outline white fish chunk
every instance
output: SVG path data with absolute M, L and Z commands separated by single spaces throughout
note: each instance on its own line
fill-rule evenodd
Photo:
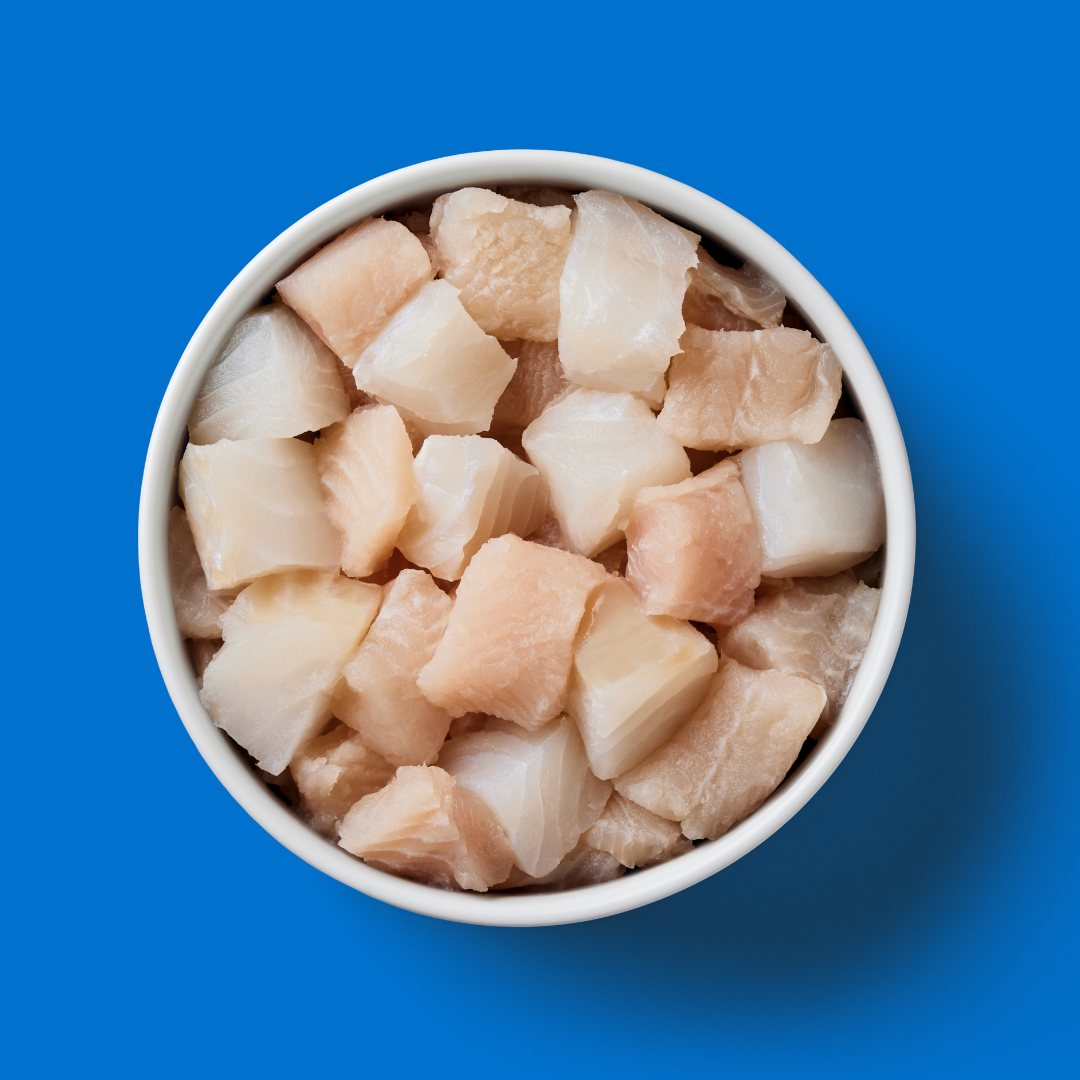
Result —
M 879 471 L 870 437 L 862 421 L 851 417 L 832 421 L 824 437 L 813 446 L 790 440 L 766 444 L 743 452 L 740 456 L 742 478 L 756 522 L 762 550 L 762 574 L 766 576 L 825 576 L 855 565 L 877 550 L 885 539 L 885 506 Z
M 611 854 L 587 845 L 584 836 L 551 873 L 540 877 L 532 877 L 515 866 L 506 880 L 495 887 L 500 890 L 521 888 L 533 891 L 561 891 L 573 888 L 581 888 L 617 879 L 626 873 L 626 868 Z
M 684 837 L 678 825 L 647 810 L 615 791 L 609 799 L 602 814 L 584 835 L 583 841 L 594 848 L 609 853 L 622 865 L 629 868 L 653 865 L 663 862 L 692 848 L 692 842 Z
M 215 590 L 229 589 L 257 578 L 297 569 L 336 570 L 340 567 L 341 538 L 329 520 L 316 467 L 314 447 L 297 439 L 252 438 L 240 441 L 223 440 L 207 446 L 187 445 L 179 470 L 179 488 L 208 585 Z
M 221 618 L 236 597 L 238 589 L 213 591 L 208 586 L 185 511 L 180 507 L 171 507 L 169 518 L 169 561 L 173 602 L 180 631 L 186 637 L 194 639 L 215 639 L 221 637 Z
M 761 270 L 748 262 L 737 270 L 719 264 L 700 246 L 697 253 L 700 260 L 693 271 L 683 304 L 683 315 L 686 322 L 714 331 L 725 330 L 750 331 L 780 325 L 786 305 L 786 298 L 778 285 Z
M 691 477 L 690 462 L 681 445 L 660 428 L 653 413 L 644 402 L 627 393 L 613 394 L 581 389 L 549 407 L 523 432 L 523 446 L 549 487 L 551 504 L 565 538 L 579 552 L 590 557 L 621 539 L 636 495 L 642 488 L 674 484 Z
M 378 610 L 382 590 L 377 586 L 330 574 L 298 572 L 260 579 L 243 591 L 223 618 L 224 645 L 205 670 L 200 697 L 214 721 L 257 760 L 259 767 L 276 776 L 283 771 L 299 747 L 319 732 L 332 715 L 332 696 L 348 658 L 355 652 Z
M 700 237 L 678 226 L 634 200 L 603 191 L 590 191 L 574 196 L 577 207 L 573 238 L 560 283 L 559 353 L 567 377 L 577 384 L 598 390 L 662 396 L 663 375 L 685 329 L 682 307 L 692 268 L 698 264 L 697 247 Z
M 326 347 L 296 313 L 283 304 L 272 304 L 241 318 L 205 377 L 188 420 L 190 442 L 197 444 L 262 437 L 286 438 L 321 429 L 348 416 L 350 406 L 334 353 Z

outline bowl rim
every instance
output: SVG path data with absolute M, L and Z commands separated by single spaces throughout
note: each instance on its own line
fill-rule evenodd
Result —
M 571 152 L 547 150 L 494 150 L 424 161 L 374 178 L 321 205 L 277 236 L 235 276 L 206 314 L 180 358 L 163 397 L 149 443 L 141 488 L 138 531 L 140 575 L 147 623 L 160 670 L 176 710 L 202 757 L 232 796 L 273 837 L 311 865 L 354 889 L 403 909 L 448 920 L 499 926 L 553 925 L 595 919 L 636 908 L 687 888 L 738 860 L 787 822 L 819 789 L 839 765 L 868 720 L 890 672 L 904 628 L 914 573 L 915 513 L 911 474 L 900 427 L 885 385 L 859 335 L 831 296 L 779 242 L 725 204 L 679 181 L 624 162 Z M 272 794 L 210 718 L 200 699 L 171 600 L 167 543 L 168 515 L 188 414 L 205 373 L 235 323 L 305 258 L 353 223 L 463 186 L 528 184 L 608 190 L 634 198 L 760 266 L 780 285 L 820 338 L 832 345 L 875 445 L 886 504 L 886 553 L 879 609 L 866 653 L 838 719 L 811 752 L 761 807 L 719 839 L 706 842 L 669 861 L 602 884 L 556 892 L 527 894 L 450 892 L 413 882 L 370 867 L 306 826 Z

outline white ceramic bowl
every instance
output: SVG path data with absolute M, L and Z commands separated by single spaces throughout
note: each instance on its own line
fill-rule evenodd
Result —
M 489 925 L 546 925 L 588 920 L 635 908 L 682 890 L 729 865 L 767 838 L 797 812 L 830 776 L 863 728 L 883 688 L 898 647 L 906 617 L 914 568 L 915 528 L 912 482 L 902 435 L 885 386 L 858 334 L 826 291 L 784 248 L 745 218 L 705 194 L 659 174 L 616 161 L 565 152 L 512 150 L 468 154 L 422 163 L 370 180 L 321 206 L 278 236 L 235 277 L 200 324 L 179 362 L 164 397 L 151 438 L 142 485 L 139 527 L 139 555 L 145 609 L 153 645 L 170 695 L 193 741 L 218 778 L 252 817 L 285 846 L 318 869 L 371 896 L 406 909 L 445 919 Z M 449 892 L 418 884 L 369 867 L 305 826 L 265 786 L 203 708 L 171 604 L 167 550 L 167 521 L 189 411 L 206 371 L 238 319 L 271 292 L 275 284 L 323 244 L 356 221 L 466 186 L 515 183 L 603 189 L 631 196 L 758 264 L 777 281 L 817 334 L 832 345 L 844 369 L 846 385 L 871 432 L 880 466 L 887 511 L 887 550 L 879 611 L 865 657 L 838 720 L 803 762 L 756 812 L 723 836 L 670 861 L 601 885 L 547 894 Z

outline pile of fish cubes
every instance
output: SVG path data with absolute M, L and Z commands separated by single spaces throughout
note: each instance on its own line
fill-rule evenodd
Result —
M 169 536 L 174 605 L 209 714 L 312 827 L 370 864 L 444 889 L 578 888 L 669 859 L 730 829 L 762 803 L 838 714 L 867 646 L 880 597 L 872 557 L 884 540 L 884 503 L 873 447 L 863 423 L 844 408 L 838 360 L 788 309 L 781 289 L 752 265 L 720 265 L 693 234 L 632 199 L 603 191 L 467 188 L 440 196 L 431 207 L 360 221 L 280 281 L 271 301 L 241 318 L 208 373 L 191 411 Z

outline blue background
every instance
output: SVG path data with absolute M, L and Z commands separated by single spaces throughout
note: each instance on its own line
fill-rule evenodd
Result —
M 4 1060 L 15 1076 L 593 1075 L 765 1077 L 1076 1076 L 1077 965 L 1076 446 L 1076 27 L 1065 4 L 539 4 L 287 5 L 42 5 L 9 9 L 3 38 L 5 260 L 6 664 Z M 802 260 L 847 311 L 882 370 L 906 435 L 917 492 L 920 547 L 910 619 L 891 680 L 863 736 L 825 789 L 770 841 L 715 878 L 648 908 L 591 924 L 526 931 L 452 925 L 391 909 L 318 874 L 262 832 L 217 783 L 186 736 L 159 678 L 142 614 L 136 567 L 136 515 L 142 460 L 160 397 L 187 339 L 225 284 L 273 236 L 324 200 L 385 171 L 445 154 L 507 146 L 568 149 L 628 160 L 698 187 L 748 215 Z

